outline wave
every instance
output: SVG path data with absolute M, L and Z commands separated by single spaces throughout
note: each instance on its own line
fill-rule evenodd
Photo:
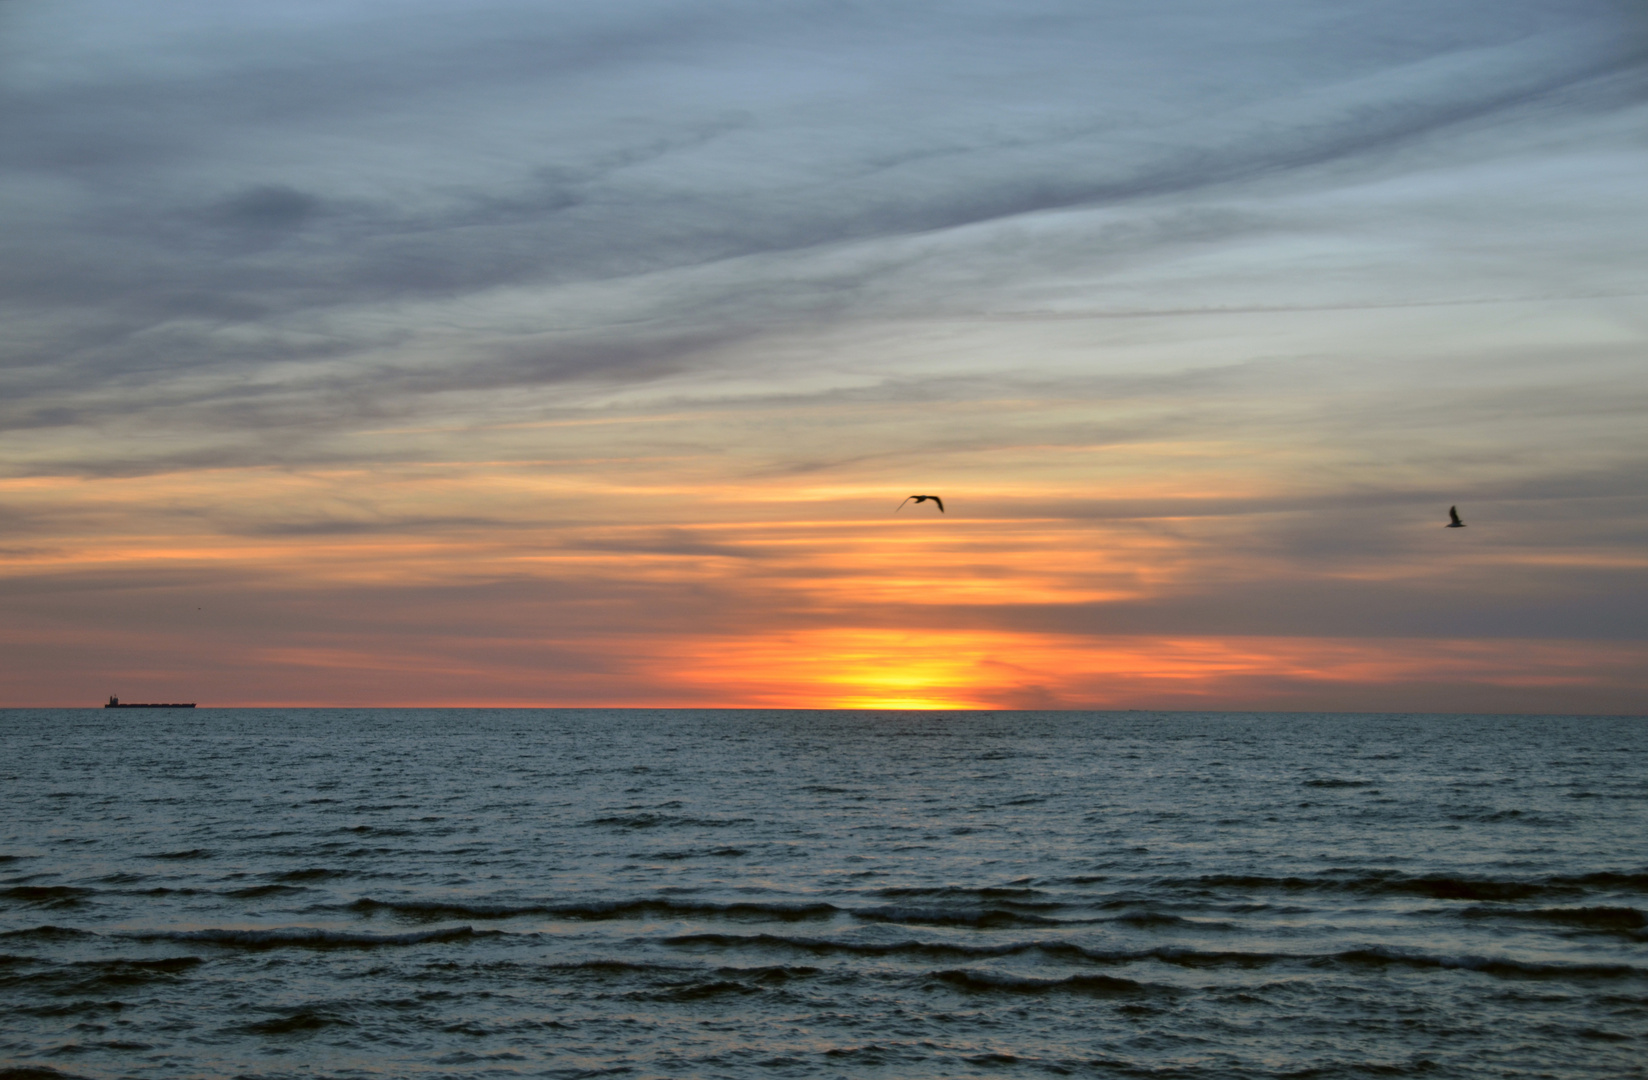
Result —
M 710 970 L 693 971 L 664 965 L 608 961 L 592 961 L 557 966 L 557 970 L 650 979 L 652 985 L 627 992 L 626 997 L 645 1000 L 690 1001 L 733 995 L 747 995 L 822 974 L 817 967 L 779 965 L 750 968 L 721 966 Z M 1170 989 L 1110 975 L 1083 973 L 1051 978 L 1036 978 L 975 969 L 956 968 L 912 973 L 913 978 L 927 982 L 936 980 L 970 992 L 1004 992 L 1036 994 L 1054 992 L 1101 996 L 1137 996 L 1148 993 L 1175 992 Z M 980 958 L 974 953 L 965 959 Z
M 603 981 L 634 982 L 638 980 L 644 984 L 623 994 L 629 999 L 684 1002 L 733 994 L 748 995 L 779 988 L 793 981 L 818 976 L 820 969 L 806 966 L 770 965 L 755 967 L 720 966 L 712 969 L 681 965 L 605 959 L 546 965 L 538 970 L 554 971 L 558 974 L 592 976 Z
M 296 1012 L 283 1016 L 239 1026 L 230 1030 L 242 1033 L 267 1036 L 310 1032 L 330 1027 L 355 1027 L 355 1022 L 325 1010 L 301 1009 Z
M 1134 980 L 1103 975 L 1075 975 L 1060 979 L 1029 978 L 992 972 L 961 969 L 933 972 L 928 977 L 970 993 L 1001 992 L 1024 994 L 1069 993 L 1101 997 L 1136 997 L 1151 993 L 1173 992 L 1168 988 L 1148 986 Z
M 721 967 L 717 969 L 719 974 L 729 977 L 749 978 L 759 983 L 781 984 L 793 980 L 815 977 L 821 973 L 819 968 L 807 966 L 770 965 L 753 968 Z
M 664 943 L 679 948 L 704 948 L 723 949 L 750 948 L 798 951 L 816 955 L 842 955 L 866 957 L 907 957 L 925 959 L 966 960 L 1013 956 L 1037 951 L 1068 959 L 1087 957 L 1087 952 L 1079 947 L 1065 943 L 1024 942 L 999 945 L 971 945 L 936 942 L 907 941 L 894 943 L 849 941 L 834 939 L 793 937 L 773 934 L 739 935 L 702 933 L 675 936 L 664 939 Z
M 125 885 L 136 884 L 148 880 L 149 875 L 124 872 L 117 872 L 94 879 L 101 884 L 116 885 Z
M 47 1004 L 26 1005 L 12 1004 L 9 1009 L 16 1015 L 56 1019 L 70 1017 L 94 1017 L 123 1011 L 127 1006 L 119 1000 L 96 1000 L 82 997 L 78 1000 L 64 1002 L 60 1000 Z M 0 1070 L 0 1080 L 7 1074 Z
M 189 931 L 144 931 L 123 933 L 117 936 L 140 941 L 169 941 L 199 943 L 254 949 L 262 949 L 289 946 L 316 948 L 363 948 L 420 944 L 461 940 L 477 937 L 498 935 L 500 931 L 476 931 L 467 925 L 426 931 L 392 934 L 381 934 L 296 927 L 254 930 L 209 929 Z
M 598 827 L 613 827 L 633 830 L 672 827 L 722 828 L 739 825 L 752 824 L 754 819 L 748 818 L 701 818 L 643 813 L 627 815 L 611 815 L 588 820 L 584 825 Z
M 63 907 L 76 905 L 84 898 L 95 894 L 95 890 L 80 887 L 62 886 L 14 886 L 0 890 L 0 900 L 7 900 L 31 906 Z
M 1117 923 L 1143 929 L 1173 928 L 1192 929 L 1211 929 L 1226 930 L 1233 929 L 1232 923 L 1224 922 L 1201 921 L 1163 913 L 1145 911 L 1115 917 L 1105 921 Z
M 1394 871 L 1327 871 L 1311 877 L 1217 874 L 1183 878 L 1162 878 L 1155 883 L 1160 887 L 1206 894 L 1224 891 L 1343 892 L 1419 896 L 1443 900 L 1514 901 L 1549 895 L 1564 895 L 1597 890 L 1648 892 L 1648 872 L 1627 873 L 1600 872 L 1582 875 L 1560 875 L 1528 880 L 1484 878 L 1447 875 L 1410 876 Z
M 321 880 L 347 876 L 351 873 L 347 871 L 322 868 L 307 868 L 305 869 L 288 871 L 272 875 L 272 879 L 278 882 L 295 882 Z
M 1638 909 L 1627 907 L 1593 906 L 1595 907 L 1530 909 L 1491 907 L 1473 907 L 1460 912 L 1462 916 L 1472 918 L 1509 918 L 1567 924 L 1600 931 L 1636 931 L 1648 926 L 1648 916 Z
M 1502 958 L 1431 956 L 1375 946 L 1327 954 L 1203 950 L 1175 947 L 1110 951 L 1090 949 L 1064 942 L 1031 941 L 998 945 L 971 945 L 942 942 L 909 941 L 893 943 L 762 935 L 693 934 L 666 938 L 663 943 L 677 948 L 726 950 L 748 948 L 806 953 L 813 956 L 836 955 L 892 959 L 973 961 L 1036 954 L 1048 960 L 1115 967 L 1150 962 L 1191 969 L 1235 968 L 1254 969 L 1283 965 L 1375 967 L 1379 966 L 1471 970 L 1508 978 L 1613 979 L 1648 976 L 1648 971 L 1625 965 L 1526 962 Z
M 930 899 L 945 900 L 959 900 L 976 904 L 995 904 L 1003 907 L 1034 911 L 1059 909 L 1068 906 L 1062 902 L 1048 899 L 1047 894 L 1035 888 L 1020 886 L 975 887 L 944 886 L 940 887 L 890 887 L 873 890 L 869 895 L 892 900 Z
M 222 895 L 240 899 L 253 899 L 271 896 L 287 895 L 309 891 L 301 886 L 282 884 L 267 884 L 224 891 Z
M 1045 895 L 1042 891 L 1029 886 L 1010 885 L 1003 886 L 967 887 L 961 886 L 903 887 L 888 887 L 872 890 L 872 895 L 893 899 L 966 896 L 988 899 L 1012 899 L 1029 900 Z
M 1555 962 L 1525 962 L 1507 958 L 1466 956 L 1459 957 L 1418 954 L 1379 947 L 1335 953 L 1331 960 L 1342 964 L 1365 967 L 1407 967 L 1419 969 L 1451 969 L 1470 970 L 1505 978 L 1593 980 L 1648 978 L 1648 970 L 1622 964 L 1578 964 Z
M 211 850 L 203 848 L 195 848 L 173 852 L 164 852 L 151 854 L 145 857 L 158 860 L 190 860 L 211 858 L 215 854 Z
M 171 980 L 205 962 L 194 955 L 144 960 L 122 959 L 79 961 L 64 964 L 53 964 L 30 957 L 7 958 L 28 965 L 46 965 L 44 969 L 0 976 L 0 987 L 44 988 L 56 995 L 65 996 L 80 994 L 93 995 L 118 989 Z
M 1285 954 L 1205 951 L 1165 946 L 1146 950 L 1096 950 L 1067 942 L 1038 940 L 991 945 L 917 941 L 871 942 L 823 938 L 805 938 L 766 934 L 746 936 L 708 933 L 666 937 L 665 944 L 684 949 L 708 948 L 726 950 L 742 948 L 803 952 L 816 956 L 831 955 L 894 959 L 966 961 L 1034 955 L 1050 961 L 1108 966 L 1118 966 L 1151 960 L 1183 967 L 1259 967 L 1291 958 Z
M 748 850 L 734 847 L 720 847 L 712 849 L 691 849 L 659 851 L 640 857 L 673 861 L 678 861 L 701 857 L 721 857 L 725 858 L 742 857 L 748 854 Z
M 1554 876 L 1548 879 L 1552 886 L 1648 893 L 1648 871 L 1626 873 L 1616 872 L 1598 872 L 1574 876 Z
M 55 940 L 59 941 L 94 937 L 98 936 L 94 932 L 73 928 L 50 925 L 43 925 L 37 927 L 0 932 L 0 940 Z
M 544 964 L 542 969 L 560 972 L 585 972 L 605 975 L 652 974 L 663 973 L 678 975 L 690 969 L 681 966 L 660 964 L 653 962 L 606 959 Z
M 704 982 L 695 981 L 660 988 L 632 991 L 624 995 L 628 999 L 670 1002 L 690 1002 L 731 995 L 743 996 L 760 992 L 760 988 L 740 981 L 723 979 Z
M 1489 823 L 1510 822 L 1531 828 L 1566 828 L 1572 823 L 1571 819 L 1556 816 L 1541 814 L 1531 811 L 1507 810 L 1475 814 L 1465 813 L 1447 815 L 1453 821 Z
M 649 898 L 625 901 L 561 904 L 537 902 L 511 903 L 432 901 L 385 901 L 366 897 L 349 904 L 347 910 L 369 913 L 384 911 L 419 920 L 450 918 L 503 919 L 532 915 L 579 921 L 603 921 L 657 917 L 704 917 L 742 920 L 813 921 L 833 918 L 843 910 L 827 903 L 773 903 L 739 902 L 721 903 Z
M 998 908 L 963 909 L 959 908 L 883 907 L 850 910 L 853 917 L 864 921 L 903 924 L 991 928 L 1069 925 L 1066 921 L 1049 918 L 1029 913 Z
M 544 913 L 547 909 L 541 905 L 517 905 L 424 901 L 381 901 L 366 896 L 347 905 L 346 910 L 372 914 L 382 911 L 424 921 L 432 921 L 456 917 L 482 919 L 505 919 L 528 914 Z
M 1159 886 L 1205 894 L 1224 891 L 1270 891 L 1301 892 L 1345 891 L 1378 894 L 1422 895 L 1437 899 L 1504 900 L 1523 899 L 1543 891 L 1544 886 L 1534 883 L 1446 877 L 1407 877 L 1395 873 L 1376 872 L 1356 875 L 1323 875 L 1309 878 L 1218 874 L 1187 878 L 1169 878 L 1158 881 Z
M 1536 895 L 1548 890 L 1539 883 L 1446 877 L 1429 877 L 1383 882 L 1366 891 L 1425 896 L 1436 899 L 1481 900 L 1514 900 Z

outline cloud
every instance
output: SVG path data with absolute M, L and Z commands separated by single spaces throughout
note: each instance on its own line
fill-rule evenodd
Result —
M 1085 265 L 1144 266 L 1164 252 L 1279 224 L 1165 201 L 1225 190 L 1312 192 L 1450 153 L 1439 132 L 1491 156 L 1540 137 L 1565 118 L 1605 115 L 1640 102 L 1644 21 L 1616 3 L 1371 4 L 1335 10 L 1280 0 L 1236 15 L 1219 4 L 845 5 L 485 5 L 465 19 L 362 3 L 290 18 L 181 5 L 147 29 L 100 5 L 34 7 L 13 18 L 14 53 L 55 56 L 55 67 L 21 64 L 0 97 L 8 218 L 21 224 L 0 242 L 0 303 L 21 330 L 6 344 L 7 425 L 44 425 L 121 410 L 216 406 L 220 428 L 346 423 L 352 396 L 398 412 L 389 398 L 582 381 L 649 382 L 708 364 L 752 335 L 852 314 L 941 309 L 944 269 L 907 242 L 1070 208 L 1135 207 L 1096 236 L 1104 250 L 1063 251 Z M 1056 257 L 1057 236 L 998 236 L 966 253 L 975 281 L 1009 281 L 1027 257 Z M 540 294 L 536 329 L 559 340 L 533 344 L 533 318 L 487 313 L 499 290 Z M 94 13 L 138 35 L 126 53 L 76 27 Z M 278 379 L 293 408 L 267 408 L 270 369 L 323 360 L 318 373 Z M 438 358 L 396 355 L 400 346 L 438 330 Z M 847 245 L 861 254 L 834 269 L 814 253 Z M 596 314 L 574 306 L 589 289 L 605 292 Z

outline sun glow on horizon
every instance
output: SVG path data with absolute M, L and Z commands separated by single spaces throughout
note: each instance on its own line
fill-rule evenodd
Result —
M 1631 642 L 1604 648 L 1538 641 L 1383 640 L 1258 637 L 1089 636 L 983 631 L 822 630 L 705 641 L 649 659 L 644 665 L 657 681 L 681 687 L 683 699 L 747 707 L 847 709 L 1013 709 L 1222 708 L 1232 701 L 1282 701 L 1310 710 L 1356 686 L 1432 686 L 1450 681 L 1477 688 L 1478 694 L 1514 695 L 1515 689 L 1556 689 L 1602 675 L 1628 684 L 1632 668 L 1648 658 L 1648 650 Z M 1378 710 L 1401 694 L 1369 698 L 1368 708 Z

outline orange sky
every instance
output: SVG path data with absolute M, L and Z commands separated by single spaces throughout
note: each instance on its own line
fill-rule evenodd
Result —
M 1097 439 L 1081 420 L 1117 408 L 1107 401 L 1020 399 L 936 404 L 912 417 L 893 409 L 620 406 L 574 421 L 470 425 L 461 438 L 419 427 L 371 435 L 396 453 L 348 467 L 203 467 L 125 476 L 38 476 L 0 481 L 0 498 L 32 531 L 4 551 L 6 656 L 0 695 L 8 704 L 90 704 L 109 693 L 225 705 L 425 704 L 938 708 L 1243 708 L 1494 711 L 1634 711 L 1648 686 L 1648 648 L 1628 637 L 1575 634 L 1611 582 L 1641 581 L 1648 556 L 1607 536 L 1573 535 L 1591 500 L 1484 498 L 1464 503 L 1469 529 L 1444 531 L 1445 494 L 1402 489 L 1412 481 L 1391 465 L 1361 477 L 1360 450 L 1320 441 L 1319 398 L 1272 404 L 1252 437 Z M 909 453 L 796 467 L 832 440 L 872 447 L 902 440 L 926 444 Z M 1471 487 L 1506 486 L 1502 461 L 1476 462 Z M 911 490 L 944 492 L 948 510 L 899 502 Z M 790 440 L 780 446 L 758 430 L 784 414 Z M 1052 444 L 1018 437 L 1037 426 L 1058 434 Z

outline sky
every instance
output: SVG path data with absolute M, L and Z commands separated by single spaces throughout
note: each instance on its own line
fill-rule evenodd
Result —
M 1636 0 L 543 0 L 0 1 L 0 705 L 98 705 L 106 696 L 212 704 L 1201 709 L 1648 714 L 1648 7 Z

